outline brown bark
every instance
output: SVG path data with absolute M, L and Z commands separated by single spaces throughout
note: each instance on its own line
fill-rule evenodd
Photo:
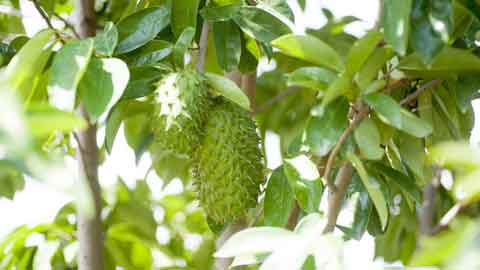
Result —
M 78 231 L 77 235 L 79 243 L 78 266 L 79 270 L 103 270 L 103 241 L 101 215 L 101 191 L 98 179 L 98 159 L 97 130 L 95 124 L 89 124 L 86 129 L 77 133 L 76 136 L 78 145 L 77 156 L 79 164 L 79 177 L 81 181 L 86 181 L 90 189 L 94 205 L 93 216 L 79 211 L 78 216 Z M 96 30 L 96 24 L 94 6 L 94 0 L 75 0 L 75 9 L 73 15 L 75 30 L 81 38 L 86 38 L 95 36 Z M 88 123 L 90 123 L 88 115 L 82 104 L 79 109 L 79 115 L 86 119 Z

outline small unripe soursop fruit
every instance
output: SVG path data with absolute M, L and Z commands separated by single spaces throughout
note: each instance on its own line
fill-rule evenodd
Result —
M 205 127 L 205 135 L 201 145 L 196 151 L 192 170 L 199 195 L 200 203 L 210 218 L 215 222 L 221 224 L 237 220 L 245 216 L 249 208 L 255 207 L 260 190 L 260 186 L 264 179 L 264 170 L 262 153 L 259 147 L 259 137 L 256 131 L 256 126 L 247 111 L 235 104 L 222 98 L 221 97 L 210 112 Z
M 205 123 L 211 103 L 209 96 L 206 82 L 203 77 L 194 71 L 185 70 L 178 73 L 172 73 L 168 75 L 159 82 L 155 94 L 155 107 L 153 123 L 154 143 L 154 148 L 159 151 L 162 151 L 177 155 L 180 157 L 189 158 L 191 157 L 196 147 L 199 146 L 203 133 L 203 127 Z

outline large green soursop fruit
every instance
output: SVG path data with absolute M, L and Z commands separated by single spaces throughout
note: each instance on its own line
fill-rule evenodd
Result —
M 160 177 L 167 182 L 177 177 L 187 181 L 190 177 L 190 169 L 191 159 L 195 149 L 199 146 L 204 132 L 203 128 L 212 103 L 210 99 L 206 82 L 204 78 L 194 71 L 185 70 L 178 73 L 172 73 L 168 75 L 159 82 L 155 91 L 155 107 L 152 124 L 154 136 L 154 139 L 150 149 L 155 170 Z
M 224 223 L 237 220 L 245 216 L 248 209 L 256 206 L 261 184 L 264 179 L 264 170 L 262 153 L 259 147 L 260 138 L 256 132 L 256 127 L 248 112 L 239 106 L 224 99 L 219 99 L 218 103 L 211 110 L 205 126 L 205 135 L 201 145 L 196 151 L 193 168 L 193 174 L 198 190 L 200 202 L 209 217 L 216 223 Z
M 195 148 L 199 146 L 203 133 L 203 127 L 207 118 L 211 103 L 208 92 L 207 84 L 202 76 L 195 72 L 186 70 L 178 73 L 171 73 L 159 82 L 155 94 L 155 100 L 156 104 L 154 114 L 153 124 L 154 142 L 154 148 L 158 151 L 163 152 L 162 155 L 167 155 L 174 154 L 182 158 L 190 158 L 194 152 Z

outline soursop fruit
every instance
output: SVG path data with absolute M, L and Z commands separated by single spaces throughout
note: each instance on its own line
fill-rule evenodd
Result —
M 194 156 L 192 172 L 199 196 L 200 203 L 209 217 L 215 222 L 220 224 L 237 220 L 245 216 L 248 210 L 256 206 L 261 184 L 264 180 L 264 170 L 262 153 L 259 147 L 260 139 L 256 131 L 256 126 L 247 111 L 235 104 L 220 97 L 217 102 L 211 110 L 205 126 L 205 135 L 201 145 L 197 150 Z
M 199 146 L 203 133 L 203 129 L 211 104 L 207 86 L 205 79 L 199 74 L 194 71 L 185 70 L 178 73 L 172 73 L 168 75 L 159 82 L 155 91 L 155 107 L 153 119 L 154 147 L 157 151 L 166 152 L 161 155 L 176 155 L 180 158 L 191 158 L 196 147 Z

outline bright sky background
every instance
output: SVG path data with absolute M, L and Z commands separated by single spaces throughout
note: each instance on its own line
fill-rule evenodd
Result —
M 59 208 L 65 203 L 73 199 L 68 195 L 36 181 L 28 180 L 25 189 L 17 194 L 14 201 L 0 199 L 0 237 L 17 226 L 23 224 L 35 224 L 51 221 Z M 296 23 L 298 28 L 302 30 L 305 26 L 314 27 L 319 27 L 326 21 L 320 11 L 322 7 L 328 8 L 337 16 L 353 15 L 363 20 L 351 26 L 349 30 L 352 34 L 361 35 L 367 29 L 371 28 L 377 15 L 378 5 L 378 0 L 364 0 L 360 1 L 344 0 L 308 0 L 305 14 L 302 14 L 296 0 L 289 1 L 297 19 Z M 121 176 L 129 185 L 133 185 L 136 179 L 143 178 L 149 165 L 148 157 L 143 158 L 139 165 L 135 165 L 133 151 L 127 146 L 122 131 L 116 137 L 114 149 L 112 155 L 108 156 L 106 162 L 100 169 L 100 177 L 102 185 L 107 186 L 115 184 L 117 176 Z M 39 15 L 34 10 L 31 1 L 21 0 L 21 5 L 26 15 L 24 21 L 28 35 L 32 35 L 45 26 Z M 278 156 L 278 139 L 273 135 L 268 136 L 267 155 L 270 159 L 268 167 L 275 168 L 282 159 Z M 161 183 L 152 172 L 149 176 L 148 182 L 154 186 L 154 191 L 158 196 L 161 191 Z M 477 121 L 472 140 L 477 143 L 480 134 Z M 480 119 L 477 109 L 476 118 Z M 173 184 L 170 189 L 176 189 Z M 101 135 L 99 141 L 103 140 Z

